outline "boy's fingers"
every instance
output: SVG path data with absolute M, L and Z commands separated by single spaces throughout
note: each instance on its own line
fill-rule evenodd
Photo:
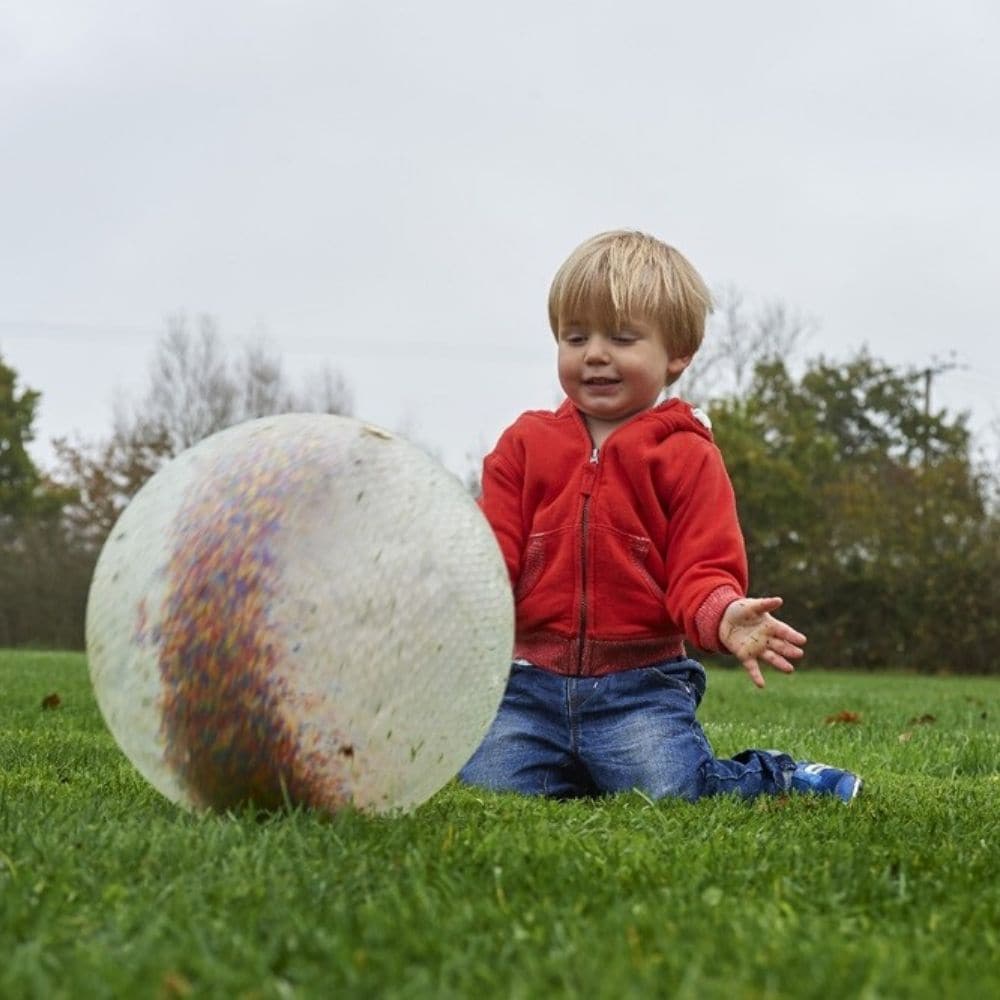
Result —
M 792 673 L 795 669 L 793 665 L 788 660 L 773 649 L 769 649 L 763 655 L 767 662 L 780 671 L 786 673 Z M 797 655 L 802 655 L 800 650 Z
M 804 651 L 798 645 L 776 638 L 770 640 L 768 645 L 770 650 L 782 657 L 800 658 L 804 655 Z
M 778 609 L 783 603 L 783 599 L 779 597 L 767 597 L 763 598 L 752 599 L 751 602 L 754 606 L 754 610 L 764 612 L 769 612 Z
M 756 687 L 761 688 L 765 687 L 765 682 L 763 676 L 756 660 L 754 659 L 748 659 L 743 662 L 750 678 Z
M 792 643 L 803 644 L 807 641 L 807 637 L 790 626 L 786 623 L 776 619 L 773 619 L 772 635 L 781 640 L 785 640 Z

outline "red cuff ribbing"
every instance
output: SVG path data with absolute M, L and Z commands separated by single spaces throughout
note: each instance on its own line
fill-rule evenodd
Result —
M 719 627 L 726 608 L 734 601 L 740 599 L 742 595 L 730 585 L 723 585 L 712 591 L 701 605 L 695 615 L 696 640 L 699 647 L 708 651 L 717 651 L 723 649 L 719 636 Z

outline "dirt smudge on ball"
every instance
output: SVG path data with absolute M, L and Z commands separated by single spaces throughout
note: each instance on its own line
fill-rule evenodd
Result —
M 328 762 L 303 741 L 281 707 L 289 694 L 279 666 L 287 653 L 278 630 L 268 619 L 268 609 L 279 583 L 273 545 L 288 498 L 296 490 L 304 462 L 291 462 L 264 438 L 253 452 L 236 462 L 223 460 L 199 482 L 174 522 L 173 547 L 167 570 L 170 585 L 158 628 L 148 638 L 157 644 L 159 669 L 164 689 L 161 730 L 165 745 L 164 758 L 199 805 L 223 809 L 250 803 L 269 810 L 293 802 L 326 808 L 349 799 L 347 771 L 331 785 Z M 137 633 L 145 632 L 145 608 L 139 608 Z

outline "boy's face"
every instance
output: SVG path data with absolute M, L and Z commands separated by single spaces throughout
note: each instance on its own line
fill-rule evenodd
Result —
M 561 324 L 558 333 L 558 372 L 561 385 L 569 398 L 584 414 L 592 425 L 596 423 L 608 431 L 638 413 L 653 406 L 665 384 L 680 375 L 690 362 L 690 357 L 670 358 L 660 333 L 653 325 L 643 321 L 630 321 L 618 330 L 595 329 L 590 323 Z

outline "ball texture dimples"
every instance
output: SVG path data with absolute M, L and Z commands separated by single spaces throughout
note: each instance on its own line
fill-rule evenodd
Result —
M 132 500 L 108 537 L 95 570 L 87 607 L 87 648 L 91 678 L 101 712 L 117 742 L 146 779 L 168 798 L 186 807 L 226 809 L 250 803 L 266 808 L 298 804 L 333 812 L 348 805 L 372 812 L 408 811 L 429 797 L 458 771 L 482 739 L 496 711 L 507 676 L 513 640 L 513 607 L 507 571 L 489 526 L 459 482 L 439 464 L 403 439 L 353 419 L 327 415 L 293 414 L 250 421 L 206 438 L 162 467 Z

